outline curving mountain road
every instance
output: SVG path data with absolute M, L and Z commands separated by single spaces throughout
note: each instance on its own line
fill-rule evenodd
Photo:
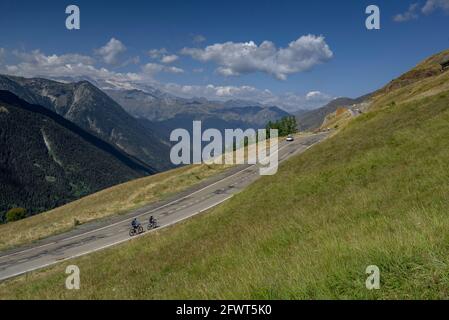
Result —
M 240 165 L 183 192 L 168 200 L 149 205 L 123 216 L 118 216 L 87 224 L 66 233 L 50 237 L 28 246 L 17 248 L 0 254 L 0 280 L 4 280 L 66 260 L 116 245 L 131 239 L 128 234 L 131 220 L 136 216 L 145 227 L 150 215 L 155 216 L 161 228 L 169 226 L 200 213 L 220 204 L 242 190 L 260 177 L 258 165 Z M 299 138 L 292 142 L 280 141 L 278 157 L 281 162 L 293 155 L 300 153 L 327 137 L 328 133 L 321 133 Z

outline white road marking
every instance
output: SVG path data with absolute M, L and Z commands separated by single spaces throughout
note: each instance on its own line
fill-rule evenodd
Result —
M 51 266 L 55 264 L 80 257 L 98 251 L 114 246 L 118 245 L 125 242 L 147 235 L 152 232 L 166 228 L 182 221 L 190 218 L 201 213 L 210 209 L 224 202 L 233 197 L 233 195 L 231 195 L 221 200 L 216 203 L 198 211 L 192 214 L 176 220 L 169 223 L 156 229 L 150 230 L 145 233 L 145 232 L 132 238 L 126 238 L 103 246 L 93 249 L 68 257 L 64 258 L 36 267 L 26 270 L 4 277 L 0 278 L 0 281 L 16 277 L 20 275 L 34 271 Z
M 257 166 L 257 164 L 254 164 L 233 174 L 202 188 L 179 199 L 170 202 L 166 204 L 143 213 L 120 221 L 113 224 L 96 229 L 77 235 L 39 246 L 12 253 L 4 256 L 0 256 L 1 259 L 11 256 L 22 254 L 34 250 L 55 244 L 61 243 L 92 233 L 106 229 L 130 221 L 136 217 L 141 217 L 148 214 L 181 201 L 193 195 L 203 191 L 215 185 L 233 177 Z M 146 234 L 144 233 L 133 238 L 126 238 L 110 244 L 68 257 L 46 264 L 21 272 L 6 277 L 0 278 L 0 281 L 43 268 L 47 267 L 54 264 L 71 259 L 97 251 L 119 244 L 144 235 Z M 157 229 L 162 229 L 182 221 L 218 205 L 232 197 L 232 194 L 225 199 L 185 217 L 171 222 Z M 286 144 L 278 149 L 277 153 L 287 147 L 292 145 L 290 144 Z M 322 140 L 319 140 L 304 149 L 306 150 Z M 241 177 L 238 181 L 246 180 L 247 177 Z M 208 196 L 203 196 L 201 200 L 208 198 Z M 172 213 L 178 210 L 171 211 L 167 213 Z M 298 148 L 295 153 L 301 151 Z M 149 232 L 156 231 L 154 230 L 150 230 Z M 200 203 L 200 200 L 196 201 Z
M 0 256 L 0 260 L 1 259 L 12 256 L 22 254 L 34 250 L 49 246 L 55 244 L 60 243 L 80 237 L 115 226 L 128 221 L 132 221 L 134 218 L 138 218 L 166 207 L 181 201 L 189 197 L 205 190 L 225 180 L 235 176 L 257 165 L 252 165 L 235 173 L 218 181 L 185 196 L 179 199 L 173 201 L 161 206 L 146 212 L 118 222 L 96 229 L 92 230 L 76 235 L 46 244 L 16 252 L 11 253 L 6 255 Z M 290 145 L 287 144 L 277 150 L 279 151 Z M 208 197 L 204 197 L 201 199 L 205 199 Z M 176 212 L 172 211 L 171 213 Z

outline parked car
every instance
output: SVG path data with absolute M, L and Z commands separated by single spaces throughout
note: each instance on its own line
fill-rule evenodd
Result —
M 288 135 L 286 139 L 286 141 L 290 142 L 294 141 L 294 139 L 292 135 Z

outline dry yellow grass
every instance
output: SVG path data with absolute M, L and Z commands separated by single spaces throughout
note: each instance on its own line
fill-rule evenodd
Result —
M 410 71 L 405 73 L 399 78 L 394 80 L 388 85 L 376 92 L 372 99 L 372 103 L 371 110 L 375 110 L 381 108 L 391 106 L 400 103 L 408 103 L 445 92 L 449 89 L 449 71 L 442 72 L 439 63 L 443 56 L 449 54 L 449 50 L 445 50 L 423 61 Z
M 109 188 L 83 198 L 47 212 L 19 221 L 0 226 L 0 250 L 2 250 L 16 246 L 30 243 L 43 238 L 69 230 L 74 228 L 75 219 L 81 224 L 114 215 L 123 214 L 181 191 L 225 170 L 230 166 L 220 165 L 203 165 L 187 166 L 151 176 L 138 179 Z
M 347 108 L 344 112 L 340 112 L 337 116 L 337 112 L 327 115 L 321 127 L 321 129 L 332 128 L 337 129 L 342 127 L 346 125 L 353 117 L 351 111 L 350 112 Z

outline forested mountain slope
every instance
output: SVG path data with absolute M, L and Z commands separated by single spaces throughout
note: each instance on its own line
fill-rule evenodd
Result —
M 3 220 L 5 211 L 15 207 L 24 207 L 29 215 L 44 211 L 56 207 L 107 187 L 156 172 L 155 169 L 121 151 L 46 108 L 36 105 L 31 105 L 7 91 L 0 91 L 0 220 Z

